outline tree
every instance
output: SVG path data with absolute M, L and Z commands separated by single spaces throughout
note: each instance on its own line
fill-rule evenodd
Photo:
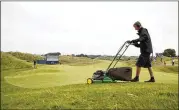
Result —
M 175 57 L 176 55 L 176 51 L 173 49 L 165 49 L 163 53 L 164 56 L 171 57 Z

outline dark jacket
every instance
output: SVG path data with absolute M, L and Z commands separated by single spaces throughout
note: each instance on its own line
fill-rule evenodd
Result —
M 141 54 L 149 53 L 153 53 L 152 44 L 150 36 L 147 29 L 146 29 L 142 27 L 142 29 L 141 27 L 137 34 L 139 35 L 139 38 L 134 40 L 132 41 L 134 41 L 134 45 L 137 47 L 140 47 L 140 50 Z M 137 43 L 140 42 L 140 44 Z

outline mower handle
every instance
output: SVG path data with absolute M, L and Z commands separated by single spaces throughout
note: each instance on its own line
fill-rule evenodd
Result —
M 131 46 L 131 42 L 126 41 L 119 49 L 117 53 L 108 67 L 106 71 L 108 71 L 111 66 L 112 65 L 114 61 L 117 57 L 125 45 L 127 46 L 126 47 L 122 54 L 121 54 L 113 67 L 114 68 L 122 56 L 129 46 L 130 44 Z M 125 44 L 129 44 L 127 45 Z

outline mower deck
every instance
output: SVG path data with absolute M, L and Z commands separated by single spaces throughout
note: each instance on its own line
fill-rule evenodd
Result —
M 105 76 L 103 80 L 93 80 L 92 78 L 88 78 L 87 80 L 87 84 L 98 83 L 116 83 L 117 81 L 116 80 L 112 80 L 110 77 L 106 76 Z

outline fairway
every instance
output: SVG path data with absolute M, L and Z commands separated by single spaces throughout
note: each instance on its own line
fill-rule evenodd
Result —
M 107 66 L 110 62 L 104 61 L 102 63 L 94 64 L 95 65 L 79 66 L 59 65 L 41 66 L 36 69 L 19 72 L 13 73 L 12 75 L 6 76 L 4 77 L 6 81 L 7 82 L 13 85 L 25 88 L 42 88 L 59 86 L 63 85 L 76 84 L 82 84 L 86 83 L 86 79 L 89 78 L 91 78 L 93 73 L 97 70 L 105 70 Z M 177 84 L 178 78 L 177 80 L 177 75 L 179 74 L 175 74 L 167 72 L 160 72 L 156 71 L 154 72 L 157 82 L 155 83 L 170 83 Z M 140 81 L 142 82 L 149 79 L 149 75 L 148 70 L 144 68 L 142 71 L 140 79 L 142 79 Z M 135 75 L 135 68 L 133 68 L 133 75 Z M 120 66 L 121 65 L 120 63 L 116 66 Z
M 84 66 L 76 66 L 62 65 L 58 65 L 42 66 L 38 67 L 38 69 L 29 70 L 15 73 L 12 74 L 14 75 L 6 76 L 4 77 L 7 82 L 13 85 L 25 88 L 38 88 L 51 87 L 65 85 L 74 84 L 78 84 L 82 83 L 82 84 L 86 83 L 86 79 L 90 77 L 92 77 L 93 72 L 94 72 L 98 69 L 104 69 L 105 71 L 105 65 L 106 67 L 108 63 L 103 62 L 103 63 L 96 64 L 92 65 Z

